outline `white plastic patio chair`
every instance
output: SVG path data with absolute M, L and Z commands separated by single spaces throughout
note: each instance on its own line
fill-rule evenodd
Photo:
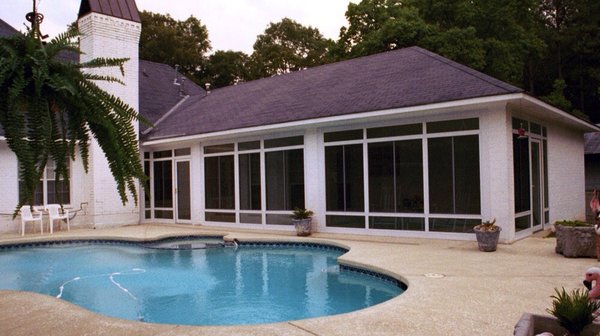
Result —
M 25 205 L 20 208 L 21 220 L 21 235 L 24 236 L 25 232 L 25 223 L 28 222 L 34 222 L 34 223 L 39 221 L 40 225 L 40 233 L 43 234 L 43 230 L 42 213 L 34 210 L 33 213 L 30 206 L 29 205 Z
M 53 225 L 55 220 L 59 220 L 59 228 L 60 230 L 62 220 L 66 220 L 68 231 L 70 231 L 69 214 L 68 210 L 67 209 L 63 209 L 63 213 L 61 215 L 61 206 L 58 204 L 49 204 L 45 207 L 48 212 L 49 217 L 50 233 L 53 234 Z

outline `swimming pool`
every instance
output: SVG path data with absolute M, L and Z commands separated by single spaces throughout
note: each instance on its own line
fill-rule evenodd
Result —
M 249 243 L 234 247 L 176 249 L 168 248 L 149 248 L 134 244 L 79 243 L 53 246 L 6 248 L 0 250 L 0 289 L 32 291 L 61 298 L 101 314 L 124 319 L 173 324 L 202 325 L 233 325 L 267 323 L 344 313 L 375 305 L 401 294 L 405 287 L 392 278 L 337 265 L 337 258 L 346 251 L 339 248 L 316 244 Z

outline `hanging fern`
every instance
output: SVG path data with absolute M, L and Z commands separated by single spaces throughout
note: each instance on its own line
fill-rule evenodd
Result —
M 17 210 L 24 204 L 33 204 L 35 190 L 49 159 L 56 163 L 56 180 L 69 181 L 68 160 L 74 160 L 78 149 L 86 173 L 89 165 L 89 147 L 92 136 L 96 140 L 106 156 L 122 202 L 127 203 L 127 190 L 137 204 L 136 180 L 146 180 L 140 160 L 137 138 L 133 122 L 139 119 L 138 113 L 124 102 L 100 88 L 95 81 L 103 81 L 124 84 L 119 78 L 89 73 L 83 70 L 93 68 L 118 67 L 124 75 L 123 65 L 128 59 L 98 58 L 85 63 L 75 63 L 64 60 L 59 54 L 67 52 L 80 53 L 77 43 L 78 30 L 71 29 L 45 44 L 30 30 L 25 34 L 18 34 L 8 37 L 0 37 L 0 125 L 4 130 L 8 146 L 16 154 L 19 164 L 20 192 Z

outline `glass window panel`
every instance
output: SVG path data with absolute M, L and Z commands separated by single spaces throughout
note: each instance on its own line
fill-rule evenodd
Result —
M 434 122 L 427 123 L 427 133 L 434 133 L 449 132 L 460 131 L 475 130 L 479 129 L 479 120 L 476 118 L 469 119 L 453 120 Z
M 265 159 L 267 202 L 267 210 L 293 210 L 295 207 L 304 208 L 304 174 L 303 149 L 297 149 L 295 150 L 269 152 L 265 154 Z
M 205 219 L 206 221 L 215 222 L 220 222 L 235 223 L 235 214 L 233 213 L 208 212 L 207 212 L 205 214 Z
M 326 142 L 345 141 L 363 139 L 363 130 L 361 129 L 356 129 L 358 130 L 353 130 L 334 132 L 325 133 L 324 136 L 324 141 Z
M 481 205 L 480 186 L 479 144 L 478 135 L 454 137 L 454 191 L 455 195 L 454 214 L 480 214 Z
M 529 125 L 528 121 L 516 118 L 512 118 L 512 128 L 516 130 L 517 129 L 522 128 L 526 130 L 527 131 L 529 131 Z
M 441 232 L 464 233 L 473 233 L 473 227 L 481 223 L 481 220 L 477 219 L 468 219 L 446 218 L 430 218 L 429 223 L 430 227 L 429 230 L 433 232 Z
M 150 152 L 144 152 L 144 159 L 150 159 Z
M 480 214 L 479 150 L 478 135 L 438 138 L 428 140 L 429 160 L 429 183 L 430 213 L 467 214 Z
M 145 218 L 147 219 L 151 219 L 152 217 L 152 211 L 150 210 L 145 210 Z
M 261 214 L 249 213 L 241 213 L 240 216 L 240 221 L 243 225 L 243 223 L 254 224 L 262 224 L 262 216 Z
M 249 142 L 242 142 L 238 144 L 238 149 L 239 151 L 252 150 L 260 149 L 261 148 L 260 143 L 260 141 L 253 141 Z
M 228 144 L 224 144 L 209 146 L 205 146 L 204 149 L 204 153 L 207 154 L 212 154 L 228 152 L 233 152 L 234 150 L 234 145 L 235 144 L 232 143 Z
M 526 215 L 526 216 L 519 217 L 515 219 L 515 231 L 518 232 L 527 229 L 531 227 L 531 220 L 530 215 Z
M 414 218 L 392 217 L 369 217 L 369 227 L 372 229 L 399 230 L 416 231 L 425 231 L 425 223 L 424 218 Z
M 159 151 L 153 152 L 153 156 L 155 159 L 160 158 L 165 158 L 172 157 L 172 151 L 170 150 L 167 150 L 163 151 Z
M 227 156 L 205 157 L 205 204 L 207 209 L 234 209 L 234 159 L 233 155 L 227 155 Z
M 261 210 L 261 178 L 260 153 L 252 153 L 250 154 L 239 154 L 239 177 L 240 209 L 245 210 Z
M 172 208 L 173 204 L 173 196 L 172 192 L 173 188 L 172 173 L 172 161 L 156 161 L 153 163 L 154 173 L 154 207 Z M 161 216 L 156 218 L 162 218 Z
M 396 203 L 396 212 L 400 212 L 423 213 L 424 209 L 423 200 L 424 200 L 423 179 L 423 167 L 422 144 L 422 140 L 410 140 L 408 141 L 399 141 L 395 142 L 395 147 Z
M 144 194 L 144 204 L 145 208 L 151 208 L 151 200 L 150 175 L 150 162 L 145 160 L 144 165 L 144 172 L 147 178 L 145 182 L 145 190 L 143 190 Z
M 330 215 L 326 215 L 326 227 L 335 227 L 354 228 L 365 229 L 365 216 L 348 216 Z
M 190 188 L 191 190 L 190 181 L 190 161 L 178 161 L 177 164 L 177 215 L 178 219 L 187 220 L 191 220 L 191 207 Z
M 343 146 L 326 147 L 325 151 L 326 169 L 326 187 L 327 211 L 364 211 L 364 203 L 363 160 L 362 145 L 347 145 Z
M 429 204 L 431 213 L 453 213 L 454 204 L 453 203 L 454 194 L 453 175 L 453 168 L 452 137 L 447 137 L 443 138 L 428 139 L 429 179 Z
M 543 163 L 544 195 L 544 207 L 547 208 L 549 207 L 549 189 L 548 168 L 548 159 L 547 140 L 543 140 Z M 548 217 L 544 217 L 547 219 L 548 221 Z
M 384 142 L 382 143 L 370 143 L 368 146 L 369 184 L 369 195 L 370 211 L 375 212 L 394 212 L 395 197 L 394 182 L 394 142 Z
M 175 149 L 174 152 L 175 156 L 183 156 L 190 155 L 191 153 L 191 149 L 189 148 L 181 148 L 179 149 Z
M 371 128 L 367 130 L 367 138 L 376 138 L 389 137 L 404 136 L 409 135 L 422 134 L 422 125 L 420 122 L 419 124 L 401 125 L 382 127 L 375 128 Z
M 529 159 L 529 138 L 519 139 L 516 133 L 513 137 L 513 153 L 515 202 L 515 212 L 518 213 L 530 210 L 530 182 Z
M 169 210 L 155 210 L 154 212 L 155 216 L 153 216 L 157 219 L 173 219 L 173 211 Z
M 267 224 L 276 225 L 292 225 L 292 215 L 278 214 L 267 214 L 266 216 L 266 220 Z
M 542 127 L 542 136 L 547 137 L 547 129 L 546 127 Z
M 283 147 L 292 146 L 303 145 L 303 136 L 296 136 L 294 137 L 279 138 L 275 139 L 265 140 L 264 143 L 265 148 L 272 148 Z
M 531 133 L 537 134 L 540 135 L 542 134 L 542 130 L 541 125 L 534 123 L 532 123 L 530 124 L 531 128 Z

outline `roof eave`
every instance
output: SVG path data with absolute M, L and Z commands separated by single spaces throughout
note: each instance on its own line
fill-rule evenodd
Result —
M 527 94 L 521 92 L 521 101 L 518 107 L 528 112 L 534 112 L 538 109 L 543 110 L 537 113 L 541 115 L 546 119 L 552 119 L 571 126 L 584 132 L 584 133 L 593 132 L 600 132 L 600 127 L 588 121 L 579 118 L 571 114 L 553 106 L 541 100 Z

